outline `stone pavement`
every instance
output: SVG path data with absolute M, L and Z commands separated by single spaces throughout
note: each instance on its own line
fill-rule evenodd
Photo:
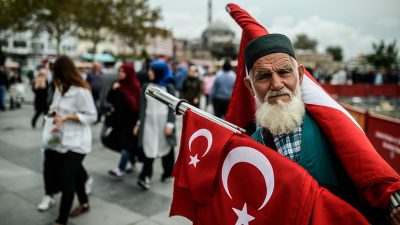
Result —
M 187 218 L 179 217 L 168 218 L 172 192 L 172 183 L 165 184 L 160 182 L 161 170 L 161 163 L 158 159 L 154 164 L 154 173 L 151 190 L 143 191 L 136 185 L 137 177 L 137 172 L 126 175 L 123 180 L 118 180 L 108 175 L 107 171 L 117 165 L 119 155 L 103 147 L 99 139 L 101 124 L 93 125 L 93 151 L 84 160 L 85 167 L 94 179 L 93 193 L 90 195 L 91 211 L 76 218 L 70 219 L 69 224 L 76 225 L 182 225 L 192 224 Z M 30 128 L 30 121 L 33 114 L 33 106 L 25 103 L 22 108 L 12 111 L 0 112 L 0 225 L 18 225 L 22 224 L 39 225 L 51 224 L 56 218 L 59 206 L 60 196 L 57 196 L 57 205 L 46 212 L 39 212 L 36 207 L 43 195 L 44 190 L 41 172 L 43 159 L 40 150 L 41 131 L 40 127 L 35 129 Z M 137 171 L 141 169 L 141 163 L 135 167 Z M 180 117 L 177 123 L 180 127 Z M 75 197 L 75 207 L 77 202 Z

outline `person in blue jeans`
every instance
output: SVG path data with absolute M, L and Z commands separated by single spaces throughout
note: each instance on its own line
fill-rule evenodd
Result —
M 126 172 L 132 172 L 132 166 L 134 166 L 135 158 L 137 154 L 137 138 L 133 136 L 132 130 L 139 116 L 139 109 L 141 89 L 139 80 L 135 72 L 133 65 L 129 63 L 125 63 L 120 68 L 118 72 L 118 81 L 113 84 L 107 96 L 107 101 L 112 105 L 114 110 L 113 115 L 113 128 L 117 130 L 119 139 L 117 140 L 121 150 L 121 155 L 118 167 L 109 171 L 109 174 L 115 177 L 122 178 Z M 128 164 L 130 160 L 131 164 Z

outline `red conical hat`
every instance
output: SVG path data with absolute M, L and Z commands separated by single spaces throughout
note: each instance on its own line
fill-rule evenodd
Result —
M 226 120 L 244 128 L 253 123 L 255 113 L 256 109 L 255 99 L 247 89 L 243 80 L 247 75 L 244 57 L 244 50 L 248 43 L 253 40 L 261 36 L 268 34 L 268 31 L 261 25 L 246 11 L 241 8 L 235 4 L 229 4 L 225 7 L 227 11 L 243 30 L 242 35 L 238 57 L 238 63 L 236 71 L 237 75 L 235 84 L 231 99 L 227 113 Z

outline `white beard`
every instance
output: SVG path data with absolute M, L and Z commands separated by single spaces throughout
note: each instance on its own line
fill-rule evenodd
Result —
M 305 113 L 305 107 L 303 102 L 301 98 L 301 92 L 299 83 L 297 83 L 296 89 L 294 95 L 286 86 L 277 92 L 281 92 L 290 94 L 291 101 L 286 103 L 279 99 L 275 104 L 268 104 L 268 96 L 273 96 L 275 91 L 269 91 L 266 95 L 264 101 L 260 101 L 256 96 L 257 107 L 256 116 L 256 122 L 261 126 L 266 128 L 274 135 L 288 133 L 301 125 L 303 117 Z

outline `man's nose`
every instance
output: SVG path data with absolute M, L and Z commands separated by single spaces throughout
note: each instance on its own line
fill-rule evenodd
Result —
M 283 88 L 284 84 L 282 81 L 282 79 L 278 74 L 274 73 L 273 75 L 272 73 L 271 80 L 271 84 L 270 88 L 273 90 L 279 90 Z

